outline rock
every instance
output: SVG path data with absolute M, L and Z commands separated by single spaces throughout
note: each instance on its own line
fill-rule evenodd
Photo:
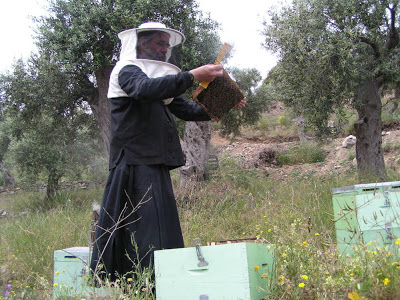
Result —
M 356 144 L 356 137 L 353 135 L 351 135 L 347 137 L 343 140 L 342 145 L 342 147 L 345 148 L 351 147 Z

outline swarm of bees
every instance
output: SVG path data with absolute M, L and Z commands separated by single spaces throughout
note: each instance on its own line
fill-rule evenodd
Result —
M 193 100 L 203 108 L 208 114 L 214 120 L 218 121 L 224 116 L 239 102 L 245 97 L 242 92 L 234 81 L 230 77 L 227 72 L 224 71 L 224 76 L 220 77 L 216 77 L 208 86 L 206 89 L 200 86 L 195 90 L 192 96 Z

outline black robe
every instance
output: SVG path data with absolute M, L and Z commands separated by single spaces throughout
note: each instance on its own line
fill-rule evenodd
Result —
M 119 276 L 133 277 L 139 263 L 142 269 L 151 265 L 154 250 L 184 247 L 181 229 L 170 177 L 169 170 L 184 165 L 184 160 L 175 123 L 172 114 L 184 120 L 201 121 L 211 120 L 207 114 L 197 105 L 184 100 L 180 95 L 193 84 L 190 75 L 186 72 L 151 79 L 136 66 L 128 65 L 121 69 L 119 76 L 119 84 L 129 97 L 111 98 L 111 133 L 110 156 L 110 174 L 105 188 L 91 261 L 90 269 L 103 279 L 106 277 L 113 281 Z M 162 99 L 175 97 L 169 105 L 164 105 Z

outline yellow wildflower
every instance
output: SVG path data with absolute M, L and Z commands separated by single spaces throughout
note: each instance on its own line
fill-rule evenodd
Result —
M 287 254 L 286 253 L 282 253 L 282 257 L 287 257 Z
M 308 242 L 307 241 L 303 241 L 302 245 L 304 246 L 308 245 Z
M 385 286 L 389 284 L 390 282 L 391 281 L 387 278 L 386 277 L 383 281 L 383 282 Z
M 315 236 L 319 236 L 320 234 L 319 233 L 315 233 Z
M 58 283 L 54 283 L 53 286 L 56 287 L 58 286 Z
M 56 270 L 55 275 L 58 275 L 59 273 L 59 271 L 57 271 Z
M 131 278 L 128 278 L 127 281 L 130 282 L 134 279 Z
M 285 276 L 281 275 L 279 278 L 282 280 L 286 279 L 285 278 Z
M 308 276 L 306 275 L 301 275 L 302 278 L 306 280 L 308 280 Z
M 357 292 L 351 292 L 353 293 L 348 293 L 348 298 L 351 300 L 359 300 L 360 298 Z
M 254 267 L 254 268 L 256 271 L 259 270 L 259 266 L 257 265 L 255 266 Z
M 300 283 L 298 286 L 301 288 L 302 288 L 306 285 L 304 283 Z
M 396 245 L 400 245 L 400 238 L 398 238 L 395 243 Z

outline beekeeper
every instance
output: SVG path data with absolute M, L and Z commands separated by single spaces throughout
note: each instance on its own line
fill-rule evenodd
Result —
M 110 172 L 103 197 L 91 262 L 91 270 L 103 280 L 107 275 L 112 282 L 120 276 L 132 277 L 139 263 L 141 268 L 148 267 L 152 260 L 153 250 L 184 247 L 181 229 L 169 171 L 181 166 L 185 163 L 173 115 L 187 121 L 209 121 L 209 117 L 197 104 L 186 101 L 181 95 L 197 81 L 212 81 L 215 77 L 223 75 L 223 67 L 219 65 L 205 65 L 189 71 L 183 72 L 179 69 L 180 55 L 185 38 L 183 34 L 160 23 L 143 23 L 137 28 L 124 31 L 118 35 L 121 41 L 120 58 L 110 76 L 108 95 L 111 108 L 111 135 L 109 165 Z

